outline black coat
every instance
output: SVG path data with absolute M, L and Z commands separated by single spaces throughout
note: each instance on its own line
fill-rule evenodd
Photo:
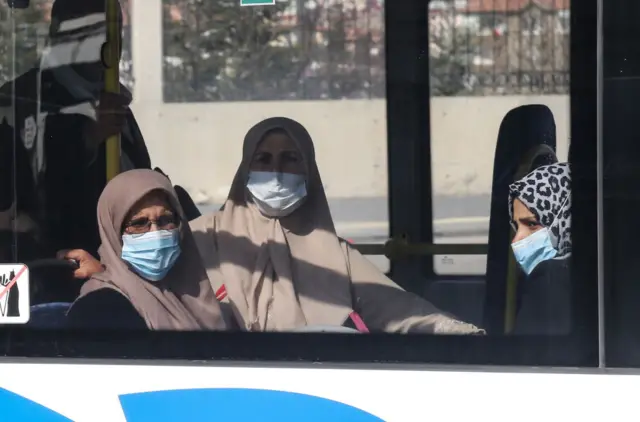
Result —
M 514 330 L 514 334 L 531 335 L 569 335 L 571 328 L 571 283 L 570 258 L 565 259 L 554 259 L 541 262 L 523 282 L 521 300 Z
M 38 106 L 37 89 L 40 72 L 35 68 L 15 79 L 15 109 L 13 102 L 13 83 L 8 83 L 0 88 L 0 210 L 6 210 L 12 204 L 13 194 L 17 196 L 17 211 L 31 216 L 39 225 L 42 250 L 50 257 L 58 250 L 72 248 L 84 249 L 95 255 L 100 242 L 98 233 L 96 212 L 97 202 L 106 182 L 105 144 L 89 145 L 84 136 L 87 125 L 93 122 L 91 118 L 79 113 L 62 113 L 61 110 L 81 103 L 59 84 L 48 82 L 42 77 L 40 112 L 45 112 L 43 147 L 39 151 L 34 128 Z M 151 161 L 143 138 L 133 114 L 128 110 L 125 128 L 122 133 L 122 165 L 124 170 L 135 168 L 151 168 Z M 37 160 L 43 160 L 45 168 L 38 169 Z

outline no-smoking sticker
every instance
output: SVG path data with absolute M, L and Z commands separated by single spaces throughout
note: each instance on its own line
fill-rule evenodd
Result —
M 28 322 L 30 314 L 29 299 L 29 269 L 24 264 L 0 264 L 0 324 L 24 324 Z

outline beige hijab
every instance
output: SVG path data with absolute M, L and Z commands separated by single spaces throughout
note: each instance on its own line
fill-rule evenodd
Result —
M 254 126 L 245 137 L 242 161 L 233 181 L 228 199 L 219 213 L 201 217 L 191 223 L 201 255 L 210 276 L 223 280 L 236 319 L 244 329 L 255 331 L 273 330 L 284 331 L 308 325 L 342 325 L 353 310 L 349 270 L 340 241 L 336 233 L 315 159 L 315 153 L 311 137 L 302 125 L 288 118 L 270 118 Z M 296 143 L 303 157 L 307 172 L 307 196 L 303 205 L 289 216 L 279 219 L 264 217 L 245 193 L 251 161 L 258 145 L 266 133 L 275 129 L 285 130 Z
M 96 290 L 107 288 L 114 289 L 125 296 L 144 319 L 151 330 L 221 330 L 226 328 L 222 318 L 220 308 L 198 255 L 193 237 L 174 190 L 168 178 L 155 171 L 143 169 L 124 172 L 110 181 L 104 190 L 98 202 L 98 218 L 99 230 L 102 243 L 99 252 L 102 264 L 106 267 L 106 271 L 95 275 L 82 286 L 80 298 Z M 148 193 L 156 190 L 164 192 L 182 219 L 181 229 L 181 244 L 182 252 L 178 260 L 165 279 L 154 283 L 145 280 L 134 273 L 121 258 L 122 243 L 121 238 L 121 229 L 127 215 L 136 202 Z
M 411 332 L 458 334 L 483 333 L 478 327 L 460 321 L 434 307 L 431 303 L 403 290 L 384 275 L 369 261 L 337 236 L 315 159 L 313 144 L 309 134 L 298 122 L 285 118 L 270 118 L 254 126 L 245 137 L 242 161 L 234 179 L 228 199 L 220 212 L 191 221 L 191 225 L 201 256 L 224 309 L 231 308 L 229 323 L 238 322 L 242 329 L 257 331 L 288 331 L 306 326 L 341 326 L 351 316 L 355 325 L 359 327 L 359 312 L 368 328 L 377 331 L 406 333 Z M 250 164 L 258 144 L 268 132 L 275 129 L 285 130 L 297 144 L 303 156 L 307 172 L 307 197 L 304 203 L 288 217 L 277 219 L 264 217 L 248 197 L 246 190 Z

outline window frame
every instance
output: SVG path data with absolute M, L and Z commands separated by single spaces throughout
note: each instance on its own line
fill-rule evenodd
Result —
M 626 368 L 640 368 L 640 332 L 636 325 L 640 318 L 640 308 L 638 304 L 640 289 L 637 278 L 640 263 L 637 257 L 637 231 L 633 225 L 639 202 L 638 187 L 640 176 L 637 171 L 637 157 L 640 152 L 637 140 L 637 97 L 640 90 L 640 58 L 637 47 L 637 39 L 632 34 L 640 34 L 640 30 L 636 24 L 640 11 L 637 3 L 624 0 L 608 0 L 602 2 L 602 76 L 601 135 L 600 144 L 602 156 L 602 249 L 604 266 L 601 270 L 603 278 L 604 324 L 603 346 L 605 353 L 602 359 L 607 367 Z
M 596 55 L 595 19 L 596 0 L 583 0 L 572 7 L 571 130 L 573 138 L 570 159 L 573 164 L 574 196 L 574 259 L 579 262 L 572 270 L 574 330 L 569 336 L 445 336 L 372 334 L 368 335 L 212 332 L 64 331 L 37 330 L 24 327 L 0 327 L 0 354 L 11 357 L 70 357 L 187 360 L 290 361 L 361 363 L 386 362 L 397 363 L 596 367 L 598 362 L 597 299 L 597 232 L 592 222 L 595 208 L 596 107 L 595 73 Z M 429 142 L 417 142 L 430 137 L 429 120 L 428 23 L 427 2 L 420 0 L 385 2 L 387 77 L 387 93 L 390 223 L 391 234 L 404 232 L 417 233 L 415 241 L 432 242 L 432 220 L 422 218 L 426 209 L 431 214 L 431 178 Z M 391 274 L 405 273 L 419 280 L 433 271 L 433 257 L 394 262 Z M 412 165 L 406 165 L 407 157 L 411 157 Z M 421 198 L 417 203 L 410 198 Z

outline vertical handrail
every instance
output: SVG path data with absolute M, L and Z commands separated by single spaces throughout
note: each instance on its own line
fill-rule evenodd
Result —
M 119 66 L 120 48 L 120 42 L 118 10 L 119 5 L 117 0 L 105 0 L 105 5 L 107 25 L 107 35 L 106 45 L 104 49 L 105 79 L 105 91 L 108 93 L 120 94 L 120 88 Z M 106 141 L 106 177 L 108 181 L 115 177 L 120 171 L 120 160 L 121 148 L 120 135 L 117 134 L 109 137 Z

